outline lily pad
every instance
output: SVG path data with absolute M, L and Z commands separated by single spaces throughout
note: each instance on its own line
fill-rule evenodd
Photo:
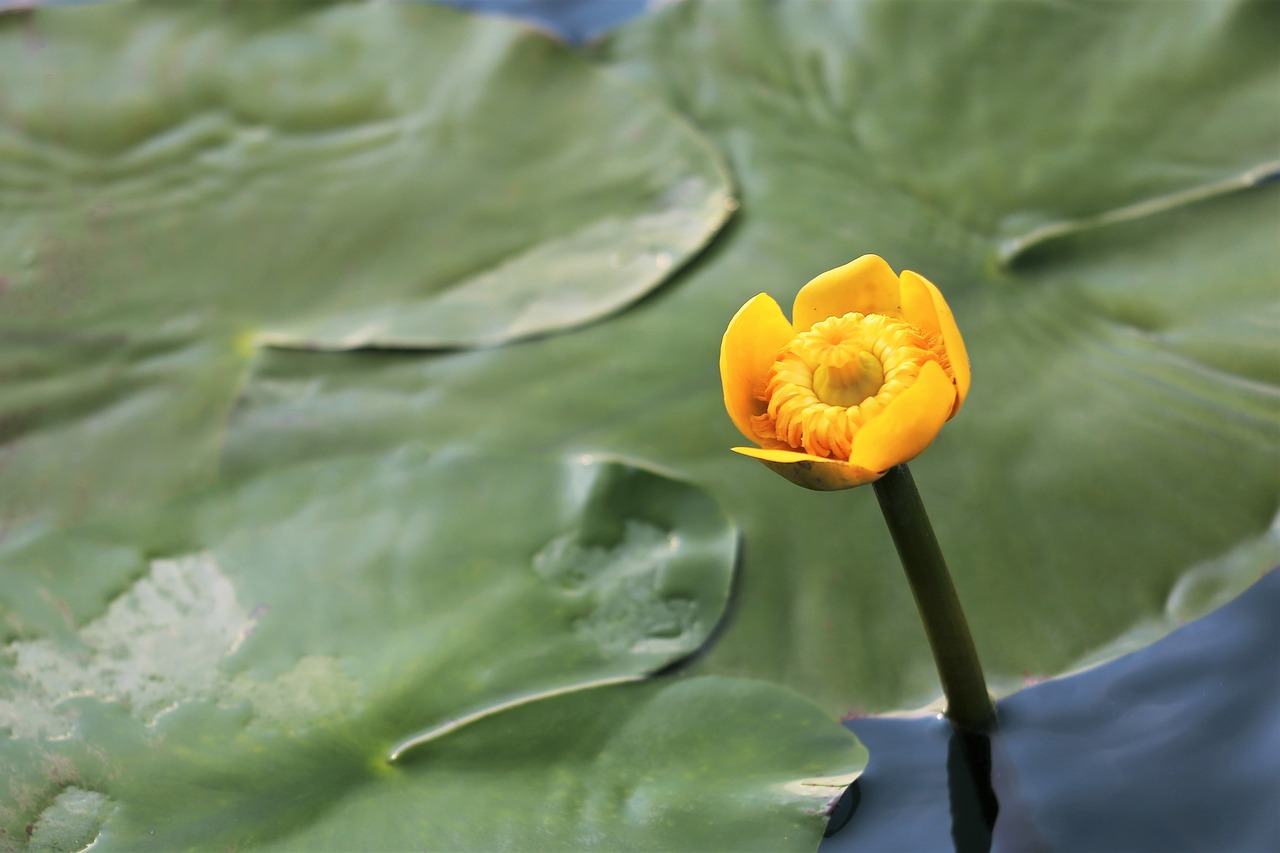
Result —
M 420 4 L 111 4 L 0 13 L 0 340 L 19 340 L 23 350 L 3 363 L 8 400 L 0 402 L 0 438 L 6 443 L 0 497 L 12 514 L 73 502 L 75 490 L 156 496 L 200 483 L 215 460 L 223 418 L 256 345 L 334 350 L 357 347 L 434 348 L 488 346 L 572 328 L 614 313 L 659 286 L 714 234 L 734 207 L 718 154 L 668 109 L 528 27 Z M 145 365 L 106 351 L 111 347 L 152 352 Z M 147 434 L 148 460 L 130 451 Z M 101 388 L 83 388 L 104 372 L 111 371 Z
M 893 549 L 871 494 L 809 495 L 726 449 L 740 440 L 722 409 L 716 366 L 719 339 L 735 309 L 760 290 L 786 303 L 807 279 L 868 250 L 930 277 L 945 293 L 967 342 L 975 381 L 964 409 L 913 467 L 968 610 L 984 660 L 1002 691 L 1068 667 L 1159 614 L 1187 571 L 1264 533 L 1280 501 L 1280 380 L 1278 291 L 1280 182 L 1263 182 L 1280 130 L 1280 60 L 1262 33 L 1277 22 L 1274 4 L 1212 2 L 1172 4 L 907 3 L 675 4 L 625 29 L 601 60 L 680 110 L 724 149 L 742 187 L 743 207 L 734 225 L 676 283 L 606 324 L 500 351 L 432 357 L 268 353 L 258 363 L 229 429 L 225 462 L 233 472 L 425 435 L 433 446 L 597 450 L 650 459 L 692 478 L 722 498 L 744 530 L 743 581 L 734 623 L 700 665 L 701 671 L 769 678 L 814 697 L 831 713 L 918 706 L 936 695 L 936 675 Z M 1010 240 L 1040 234 L 1010 254 Z
M 5 527 L 46 515 L 73 521 L 112 505 L 152 496 L 173 494 L 216 478 L 227 415 L 252 358 L 252 350 L 239 347 L 216 326 L 192 317 L 158 321 L 150 328 L 137 331 L 67 327 L 12 331 L 2 329 L 9 318 L 0 306 L 0 518 Z
M 393 566 L 418 542 L 324 511 L 332 498 L 358 518 L 400 518 L 432 500 L 407 485 L 361 499 L 359 464 L 331 460 L 422 441 L 435 464 L 586 453 L 648 460 L 715 495 L 739 523 L 745 545 L 734 618 L 697 670 L 769 678 L 814 696 L 828 713 L 912 705 L 933 695 L 937 679 L 891 546 L 869 493 L 807 494 L 726 449 L 738 439 L 722 409 L 715 364 L 720 335 L 733 311 L 760 290 L 785 302 L 811 276 L 869 250 L 935 280 L 954 309 L 975 366 L 966 409 L 914 465 L 989 667 L 1005 689 L 1067 666 L 1151 623 L 1169 602 L 1191 617 L 1218 597 L 1182 594 L 1222 554 L 1252 560 L 1280 496 L 1276 180 L 1280 63 L 1267 37 L 1278 11 L 1267 2 L 671 4 L 589 61 L 511 25 L 386 4 L 118 5 L 0 17 L 5 86 L 0 318 L 8 441 L 0 476 L 8 514 L 69 513 L 182 490 L 219 475 L 235 497 L 47 536 L 35 522 L 6 528 L 7 695 L 52 712 L 21 717 L 73 736 L 29 734 L 6 743 L 22 805 L 4 827 L 77 813 L 76 834 L 109 812 L 101 839 L 139 847 L 159 825 L 169 846 L 232 841 L 340 847 L 349 832 L 408 832 L 420 802 L 401 792 L 462 785 L 487 805 L 513 779 L 529 779 L 530 811 L 569 833 L 597 826 L 576 783 L 591 762 L 558 764 L 531 733 L 614 723 L 606 713 L 650 687 L 601 683 L 661 664 L 547 670 L 538 697 L 412 746 L 388 769 L 394 747 L 506 702 L 499 691 L 477 705 L 432 704 L 426 674 L 451 678 L 403 588 L 299 570 L 378 546 Z M 672 252 L 673 283 L 571 332 L 472 349 L 395 326 L 440 301 L 414 275 L 444 269 L 500 317 L 495 269 L 516 256 L 534 281 L 546 247 L 613 251 L 613 196 L 626 199 L 621 220 L 664 214 L 687 174 L 712 175 L 703 224 L 726 216 L 723 170 L 699 132 L 722 149 L 742 188 L 744 211 L 692 265 Z M 521 566 L 574 564 L 591 547 L 558 542 L 536 476 L 503 512 L 480 507 L 456 536 L 485 535 L 476 560 L 524 541 Z M 425 175 L 379 157 L 389 148 L 433 173 L 391 96 L 426 84 L 377 71 L 393 59 L 406 68 L 443 67 L 435 113 L 467 175 Z M 395 784 L 469 739 L 499 773 Z M 474 642 L 509 652 L 502 586 L 458 607 L 459 619 L 494 608 Z M 638 847 L 665 831 L 636 798 L 611 813 Z M 772 729 L 811 718 L 789 697 L 782 712 L 764 698 L 751 716 Z M 769 788 L 796 815 L 782 780 L 836 773 L 804 756 Z M 411 192 L 433 181 L 465 209 L 456 222 Z M 123 624 L 140 667 L 112 669 L 108 641 Z M 668 130 L 670 149 L 622 133 L 644 114 Z M 150 625 L 163 615 L 186 629 L 177 660 Z M 664 758 L 692 774 L 700 753 L 682 747 Z M 57 681 L 35 688 L 17 653 Z M 557 102 L 538 112 L 544 92 L 600 93 Z M 204 124 L 178 121 L 211 102 L 222 106 Z M 722 751 L 741 730 L 711 725 Z M 605 647 L 606 630 L 566 649 Z M 512 749 L 487 736 L 510 723 Z M 160 822 L 184 802 L 189 822 Z M 59 800 L 70 787 L 105 798 Z M 594 179 L 622 174 L 625 193 Z M 59 48 L 82 43 L 84 65 Z M 550 696 L 579 682 L 597 689 Z
M 761 849 L 806 849 L 821 835 L 825 803 L 859 770 L 865 753 L 815 707 L 777 687 L 710 678 L 618 690 L 702 645 L 725 607 L 736 545 L 735 529 L 712 498 L 686 483 L 616 462 L 575 458 L 561 462 L 463 456 L 432 457 L 411 448 L 385 457 L 353 457 L 274 473 L 199 500 L 5 545 L 3 607 L 11 635 L 0 674 L 0 722 L 8 791 L 0 801 L 0 828 L 13 840 L 34 824 L 39 839 L 84 836 L 108 849 L 186 849 L 275 842 L 289 848 L 481 849 L 541 836 L 561 846 L 615 838 L 608 846 L 675 849 L 719 839 Z
M 1280 206 L 1280 170 L 1280 60 L 1264 33 L 1280 24 L 1274 3 L 930 3 L 680 4 L 623 31 L 613 52 L 617 66 L 681 109 L 726 151 L 742 187 L 745 215 L 712 262 L 698 268 L 669 303 L 694 341 L 667 362 L 692 361 L 730 314 L 722 305 L 765 289 L 784 301 L 812 275 L 868 250 L 928 275 L 946 294 L 970 349 L 975 383 L 964 410 L 915 466 L 986 659 L 1008 689 L 1025 673 L 1050 674 L 1162 607 L 1186 571 L 1267 531 L 1280 501 L 1280 245 L 1273 237 Z M 770 570 L 785 578 L 745 590 L 738 629 L 705 662 L 709 669 L 773 676 L 839 709 L 841 701 L 880 708 L 929 694 L 935 681 L 871 496 L 853 493 L 844 501 L 799 498 L 760 472 L 711 473 L 705 479 L 744 523 L 747 583 Z M 1061 222 L 1066 226 L 1011 253 L 1008 242 Z M 673 418 L 652 443 L 685 447 Z M 789 652 L 772 659 L 758 650 L 785 636 Z

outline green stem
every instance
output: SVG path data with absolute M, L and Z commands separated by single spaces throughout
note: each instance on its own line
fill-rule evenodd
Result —
M 938 670 L 947 704 L 946 715 L 958 729 L 981 732 L 995 727 L 995 713 L 970 632 L 949 573 L 925 509 L 907 466 L 900 463 L 874 483 L 876 495 L 905 570 Z

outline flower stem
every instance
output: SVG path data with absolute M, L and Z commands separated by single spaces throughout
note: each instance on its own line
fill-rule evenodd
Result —
M 905 570 L 936 663 L 947 704 L 946 715 L 957 728 L 968 731 L 983 731 L 993 728 L 997 719 L 971 635 L 953 584 L 922 501 L 907 466 L 900 463 L 874 482 L 876 496 Z

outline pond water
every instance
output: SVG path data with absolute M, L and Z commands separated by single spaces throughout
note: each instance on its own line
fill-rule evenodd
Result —
M 446 4 L 482 13 L 497 14 L 519 18 L 554 33 L 569 43 L 578 44 L 595 38 L 652 8 L 650 0 L 434 0 Z
M 1276 568 L 1232 602 L 1143 649 L 1081 673 L 1033 685 L 997 702 L 1000 729 L 990 737 L 962 741 L 940 717 L 855 719 L 845 723 L 870 749 L 870 765 L 836 810 L 820 851 L 1043 850 L 1134 851 L 1280 850 L 1280 570 Z

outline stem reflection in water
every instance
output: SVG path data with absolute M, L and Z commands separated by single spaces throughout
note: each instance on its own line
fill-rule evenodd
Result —
M 1280 833 L 1280 751 L 1280 690 L 1275 651 L 1280 645 L 1280 568 L 1269 571 L 1239 558 L 1219 566 L 1211 577 L 1224 591 L 1258 573 L 1263 577 L 1235 600 L 1140 650 L 1068 676 L 1036 683 L 1003 698 L 999 703 L 1000 729 L 985 735 L 960 732 L 936 715 L 861 717 L 844 723 L 867 747 L 871 759 L 858 781 L 856 811 L 819 848 L 820 853 L 891 850 L 1008 850 L 1033 853 L 1062 850 L 1275 850 Z M 1257 561 L 1272 564 L 1274 551 L 1258 551 Z
M 992 762 L 991 739 L 985 734 L 957 730 L 952 732 L 948 746 L 947 769 L 947 783 L 952 819 L 951 834 L 957 853 L 988 853 L 991 848 L 993 831 L 999 807 L 992 783 Z

